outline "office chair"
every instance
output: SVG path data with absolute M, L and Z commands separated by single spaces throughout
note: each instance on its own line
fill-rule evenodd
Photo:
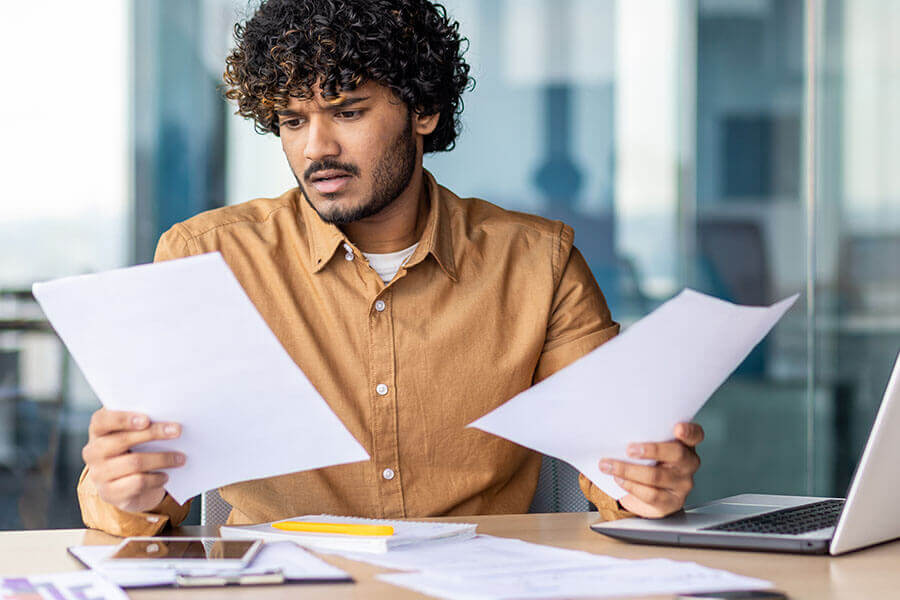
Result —
M 200 519 L 201 525 L 220 525 L 225 524 L 232 508 L 232 506 L 222 498 L 217 489 L 205 491 L 201 496 L 201 500 Z
M 545 455 L 543 459 L 538 483 L 534 498 L 529 509 L 529 513 L 576 512 L 584 512 L 589 510 L 590 505 L 581 492 L 578 483 L 578 471 L 566 463 Z M 225 523 L 232 507 L 219 494 L 217 490 L 208 490 L 201 495 L 201 525 L 220 525 Z
M 585 512 L 590 510 L 590 504 L 581 492 L 578 482 L 578 471 L 569 464 L 550 456 L 544 455 L 542 462 L 538 484 L 528 513 Z

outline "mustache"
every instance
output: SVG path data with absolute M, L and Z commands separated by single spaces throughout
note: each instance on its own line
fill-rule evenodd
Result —
M 309 181 L 310 177 L 318 171 L 337 170 L 344 171 L 355 176 L 359 176 L 360 173 L 358 167 L 350 163 L 342 163 L 338 161 L 330 159 L 325 159 L 312 163 L 305 171 L 303 175 L 304 180 Z

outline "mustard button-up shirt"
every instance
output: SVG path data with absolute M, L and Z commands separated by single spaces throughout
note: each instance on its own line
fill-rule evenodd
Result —
M 466 425 L 615 336 L 619 330 L 588 267 L 573 243 L 573 230 L 563 223 L 505 210 L 479 199 L 461 199 L 440 185 L 426 172 L 427 221 L 417 250 L 386 285 L 339 228 L 322 221 L 296 188 L 275 199 L 262 199 L 206 212 L 176 225 L 160 238 L 156 261 L 219 251 L 273 332 L 340 419 L 368 452 L 372 460 L 227 485 L 219 493 L 234 507 L 228 522 L 241 525 L 312 513 L 332 513 L 388 518 L 527 512 L 536 487 L 541 460 L 540 454 Z M 85 471 L 78 489 L 85 524 L 121 535 L 155 534 L 168 522 L 180 522 L 188 511 L 168 497 L 151 513 L 125 513 L 101 501 Z M 582 477 L 580 486 L 606 519 L 622 515 L 615 503 Z M 284 398 L 284 415 L 297 415 L 290 398 Z M 252 453 L 253 448 L 234 448 L 235 452 Z

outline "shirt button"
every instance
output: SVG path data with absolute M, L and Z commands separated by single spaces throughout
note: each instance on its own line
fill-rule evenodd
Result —
M 379 395 L 383 396 L 387 394 L 388 392 L 388 386 L 385 384 L 378 384 L 376 387 L 376 391 Z
M 352 251 L 351 252 L 347 252 L 345 255 L 345 259 L 348 261 L 353 261 L 354 259 L 354 255 Z
M 391 480 L 395 477 L 395 472 L 390 468 L 386 468 L 382 473 L 382 477 L 386 480 Z
M 380 312 L 384 311 L 386 307 L 386 303 L 381 300 L 379 300 L 375 302 L 375 307 L 376 311 Z

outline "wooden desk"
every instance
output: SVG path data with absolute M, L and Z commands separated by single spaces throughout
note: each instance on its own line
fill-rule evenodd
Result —
M 697 562 L 703 565 L 770 580 L 793 599 L 825 600 L 832 599 L 864 599 L 900 597 L 900 541 L 833 558 L 818 556 L 704 550 L 632 545 L 610 539 L 589 530 L 588 525 L 597 519 L 596 513 L 561 513 L 563 514 L 490 516 L 456 519 L 479 523 L 478 532 L 507 537 L 516 537 L 527 541 L 626 558 L 643 558 L 660 557 Z M 302 598 L 323 599 L 359 598 L 410 599 L 423 597 L 415 593 L 377 581 L 372 575 L 384 571 L 373 566 L 327 556 L 328 561 L 348 571 L 358 580 L 356 584 L 274 586 L 270 587 L 191 590 L 130 590 L 129 595 L 136 599 L 160 598 L 202 600 L 217 598 L 250 599 Z M 95 531 L 77 530 L 0 532 L 0 561 L 5 575 L 23 575 L 78 570 L 81 566 L 64 551 L 67 546 L 86 544 L 111 544 L 118 539 Z M 215 527 L 183 527 L 173 533 L 183 535 L 215 535 Z

